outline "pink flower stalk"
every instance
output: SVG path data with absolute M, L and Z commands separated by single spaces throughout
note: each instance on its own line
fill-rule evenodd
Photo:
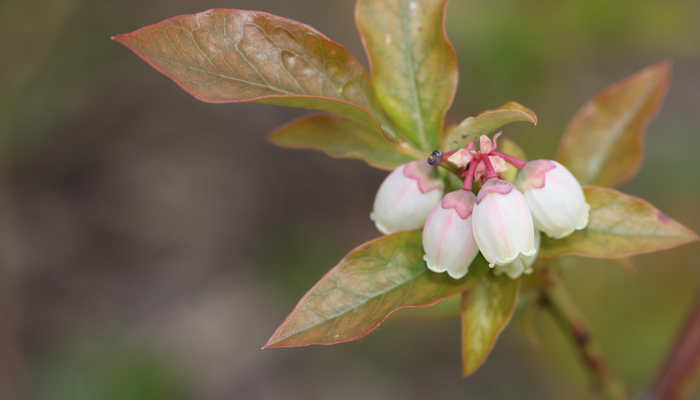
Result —
M 447 194 L 433 210 L 426 221 L 422 238 L 425 254 L 424 258 L 430 270 L 440 273 L 446 271 L 452 278 L 459 279 L 467 273 L 469 266 L 479 252 L 472 230 L 472 213 L 476 197 L 471 191 L 459 190 Z
M 541 241 L 541 234 L 539 231 L 535 231 L 534 235 L 535 247 L 535 255 L 528 257 L 521 255 L 515 260 L 506 266 L 496 265 L 494 271 L 495 275 L 499 275 L 504 273 L 512 279 L 517 279 L 523 274 L 528 274 L 532 273 L 532 266 L 537 258 L 539 252 Z
M 508 265 L 521 255 L 528 257 L 534 256 L 536 252 L 534 237 L 534 228 L 531 214 L 525 199 L 518 189 L 507 181 L 497 178 L 490 178 L 482 187 L 477 196 L 473 212 L 473 229 L 476 242 L 484 257 L 489 263 L 490 267 Z
M 590 206 L 586 202 L 581 186 L 574 176 L 560 163 L 550 160 L 534 160 L 527 163 L 516 175 L 515 184 L 523 193 L 531 212 L 535 228 L 556 239 L 564 238 L 577 230 L 585 228 L 588 223 Z
M 429 214 L 440 201 L 444 192 L 444 184 L 437 170 L 425 161 L 412 161 L 401 166 L 390 173 L 381 185 L 377 193 L 374 203 L 373 212 L 369 215 L 381 233 L 388 234 L 403 231 L 416 230 L 422 228 Z

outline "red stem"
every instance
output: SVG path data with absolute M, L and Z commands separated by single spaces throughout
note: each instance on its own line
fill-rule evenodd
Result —
M 698 293 L 695 303 L 694 310 L 690 313 L 683 329 L 677 338 L 675 343 L 655 381 L 651 389 L 651 398 L 667 400 L 677 400 L 683 398 L 693 377 L 697 374 L 698 369 L 700 366 L 700 293 Z
M 465 180 L 462 189 L 464 190 L 471 191 L 474 178 L 474 175 L 479 162 L 479 160 L 475 159 L 473 159 L 470 163 L 466 173 Z
M 488 155 L 486 155 L 482 157 L 482 161 L 483 161 L 487 171 L 487 179 L 496 178 L 497 174 L 492 164 L 491 163 Z
M 518 169 L 522 169 L 526 164 L 526 162 L 517 158 L 501 152 L 499 151 L 493 151 L 489 154 L 497 155 L 501 157 L 507 162 L 514 166 Z

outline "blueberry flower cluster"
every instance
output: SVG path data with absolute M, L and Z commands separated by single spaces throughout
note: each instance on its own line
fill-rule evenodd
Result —
M 446 272 L 455 279 L 463 277 L 479 251 L 497 274 L 505 274 L 514 279 L 530 272 L 539 250 L 541 232 L 555 239 L 561 239 L 587 226 L 590 206 L 586 202 L 582 188 L 576 179 L 564 166 L 553 160 L 538 160 L 526 162 L 496 150 L 499 132 L 492 141 L 486 136 L 481 136 L 479 150 L 473 150 L 476 141 L 470 143 L 466 148 L 443 154 L 439 151 L 434 152 L 429 161 L 412 161 L 394 170 L 383 182 L 377 194 L 371 218 L 382 233 L 388 234 L 400 231 L 423 229 L 422 239 L 427 267 L 435 272 Z M 434 165 L 448 165 L 464 179 L 463 189 L 444 194 L 444 182 Z M 513 183 L 504 179 L 503 173 L 510 168 L 508 163 L 519 170 Z M 481 186 L 476 195 L 472 190 L 473 182 L 480 182 Z

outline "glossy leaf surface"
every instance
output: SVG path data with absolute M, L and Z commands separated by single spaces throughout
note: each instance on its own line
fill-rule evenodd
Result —
M 616 186 L 626 182 L 635 176 L 642 164 L 644 153 L 644 136 L 648 123 L 654 118 L 661 106 L 670 81 L 671 65 L 665 62 L 647 68 L 609 87 L 592 99 L 580 109 L 568 125 L 560 143 L 557 159 L 570 170 L 583 185 Z
M 355 12 L 355 17 L 371 63 L 372 79 L 378 98 L 387 114 L 417 147 L 429 153 L 437 147 L 445 113 L 452 101 L 456 89 L 458 72 L 456 55 L 444 32 L 444 14 L 448 0 L 358 0 Z
M 585 229 L 575 232 L 563 239 L 556 240 L 543 235 L 539 257 L 550 258 L 565 255 L 576 255 L 600 258 L 616 258 L 666 249 L 697 240 L 698 236 L 693 232 L 666 215 L 644 200 L 607 188 L 591 186 L 584 188 L 587 203 L 591 206 L 589 224 Z
M 487 135 L 510 123 L 521 121 L 530 122 L 537 125 L 537 118 L 533 111 L 515 102 L 508 102 L 497 109 L 483 112 L 476 117 L 470 117 L 461 122 L 446 138 L 444 145 L 446 151 L 454 150 L 465 147 L 468 143 L 482 135 Z
M 113 38 L 127 46 L 159 71 L 172 79 L 199 100 L 216 103 L 255 101 L 286 106 L 324 110 L 352 119 L 374 130 L 382 131 L 374 117 L 382 117 L 366 72 L 360 63 L 341 46 L 314 29 L 301 23 L 261 12 L 225 9 L 215 9 L 197 14 L 175 17 L 130 33 L 117 36 Z
M 409 155 L 403 151 L 411 151 L 396 143 L 389 142 L 379 133 L 351 120 L 331 114 L 314 114 L 293 121 L 279 128 L 270 135 L 268 139 L 273 143 L 280 146 L 289 148 L 310 149 L 321 151 L 333 157 L 340 158 L 350 158 L 363 160 L 372 166 L 377 168 L 391 170 L 409 161 L 417 159 L 418 155 Z
M 461 313 L 462 327 L 462 346 L 463 376 L 467 376 L 473 373 L 483 364 L 499 336 L 512 317 L 515 308 L 519 290 L 520 280 L 514 280 L 504 274 L 499 276 L 489 274 L 469 291 L 462 293 L 462 309 Z
M 480 256 L 473 262 L 467 275 L 458 281 L 445 274 L 439 274 L 429 271 L 425 264 L 420 231 L 395 233 L 370 241 L 353 250 L 322 278 L 301 300 L 264 347 L 289 347 L 316 344 L 334 344 L 362 338 L 377 327 L 389 314 L 398 309 L 406 307 L 423 307 L 431 305 L 442 299 L 470 288 L 480 280 L 489 269 L 486 261 Z

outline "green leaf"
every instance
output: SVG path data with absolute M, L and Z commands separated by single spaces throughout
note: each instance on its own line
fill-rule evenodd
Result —
M 556 159 L 568 168 L 583 185 L 616 186 L 626 182 L 633 178 L 640 169 L 644 154 L 644 136 L 648 123 L 655 117 L 663 102 L 671 78 L 671 63 L 663 62 L 647 68 L 607 88 L 583 106 L 573 118 L 564 132 Z
M 475 372 L 485 361 L 499 336 L 512 317 L 518 296 L 520 280 L 513 280 L 504 274 L 499 276 L 489 274 L 470 290 L 462 294 L 462 346 L 463 376 L 467 376 Z
M 498 148 L 497 150 L 517 158 L 521 160 L 526 161 L 527 159 L 525 154 L 521 147 L 511 140 L 507 138 L 498 138 Z M 505 179 L 512 183 L 516 176 L 518 170 L 509 163 L 509 168 L 503 175 Z
M 452 102 L 457 85 L 458 71 L 456 55 L 444 32 L 444 15 L 448 0 L 358 0 L 355 12 L 355 18 L 366 48 L 372 69 L 372 79 L 378 98 L 387 114 L 416 146 L 427 154 L 437 147 L 445 113 Z
M 461 122 L 446 138 L 443 146 L 446 151 L 451 151 L 465 147 L 467 144 L 482 135 L 487 135 L 510 123 L 521 121 L 530 122 L 537 125 L 537 118 L 533 111 L 515 102 L 509 102 L 495 110 L 491 110 L 483 112 L 476 117 L 470 117 Z
M 362 338 L 374 329 L 395 310 L 406 307 L 424 307 L 432 305 L 440 300 L 468 289 L 478 282 L 489 270 L 487 262 L 480 255 L 472 264 L 469 272 L 464 278 L 456 280 L 445 274 L 438 274 L 428 270 L 423 259 L 423 251 L 420 231 L 398 233 L 382 237 L 366 243 L 353 250 L 332 269 L 302 298 L 288 317 L 273 335 L 264 348 L 304 346 L 314 344 L 334 344 Z
M 225 9 L 214 9 L 197 14 L 180 16 L 113 38 L 128 47 L 159 71 L 169 77 L 199 100 L 215 103 L 243 102 L 250 101 L 328 111 L 354 120 L 377 132 L 383 131 L 376 118 L 383 118 L 365 70 L 342 46 L 330 40 L 314 29 L 301 23 L 261 12 Z M 385 132 L 394 139 L 392 131 Z
M 644 200 L 607 188 L 591 186 L 584 188 L 587 203 L 591 206 L 588 225 L 585 229 L 575 232 L 563 239 L 556 240 L 543 235 L 539 258 L 551 258 L 566 255 L 577 255 L 598 258 L 617 258 L 667 249 L 698 240 L 698 235 L 669 217 Z
M 401 145 L 387 141 L 383 136 L 368 128 L 351 120 L 331 114 L 313 114 L 293 121 L 279 128 L 270 135 L 268 139 L 273 143 L 280 146 L 289 148 L 310 149 L 321 151 L 333 157 L 340 158 L 350 158 L 363 160 L 372 166 L 377 168 L 391 170 L 405 163 L 419 158 L 419 154 L 411 155 L 407 153 L 412 150 Z

